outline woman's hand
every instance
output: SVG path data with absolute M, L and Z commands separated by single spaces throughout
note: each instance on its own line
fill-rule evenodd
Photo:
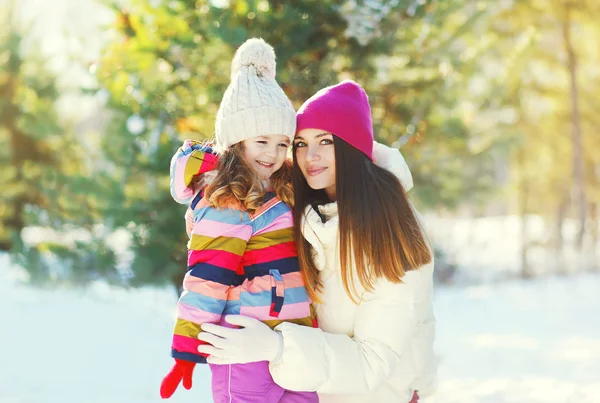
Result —
M 197 338 L 210 344 L 197 347 L 200 353 L 208 354 L 207 362 L 211 364 L 239 364 L 262 361 L 277 362 L 281 355 L 283 348 L 283 338 L 280 332 L 272 330 L 265 324 L 254 318 L 238 315 L 227 315 L 225 319 L 229 324 L 243 327 L 238 329 L 207 323 L 201 325 L 202 331 Z

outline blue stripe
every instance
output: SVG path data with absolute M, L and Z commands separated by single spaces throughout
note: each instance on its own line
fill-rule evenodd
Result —
M 266 227 L 270 225 L 280 216 L 287 212 L 291 211 L 290 207 L 281 201 L 262 213 L 258 218 L 254 219 L 254 223 L 255 233 Z M 293 226 L 293 222 L 290 218 L 290 227 Z
M 227 224 L 240 225 L 252 225 L 249 214 L 241 210 L 228 208 L 224 209 L 217 209 L 210 206 L 206 206 L 201 208 L 194 210 L 194 221 L 197 222 L 202 219 L 206 219 Z
M 229 300 L 231 301 L 227 301 L 227 303 L 223 312 L 223 316 L 231 314 L 239 315 L 240 314 L 240 310 L 241 304 L 240 300 Z
M 290 257 L 264 263 L 244 266 L 245 275 L 238 275 L 234 272 L 230 270 L 206 263 L 198 263 L 192 266 L 188 267 L 189 275 L 202 279 L 225 285 L 237 286 L 242 284 L 245 279 L 251 280 L 258 277 L 269 275 L 269 269 L 277 269 L 282 275 L 295 272 L 299 272 L 299 266 L 297 257 Z
M 273 276 L 274 280 L 277 282 L 283 282 L 283 279 L 278 269 L 270 269 L 269 272 L 270 275 Z
M 222 299 L 219 299 L 207 296 L 187 290 L 183 292 L 180 298 L 180 302 L 189 306 L 201 309 L 204 311 L 216 314 L 222 314 L 224 308 L 227 301 Z
M 270 269 L 277 269 L 281 274 L 285 274 L 299 271 L 299 265 L 297 257 L 288 257 L 290 258 L 285 258 L 268 262 L 255 264 L 253 265 L 244 266 L 246 277 L 250 280 L 254 278 L 259 276 L 268 275 Z
M 240 292 L 240 302 L 242 306 L 260 307 L 261 306 L 270 306 L 272 299 L 272 290 L 254 293 L 246 292 Z M 304 302 L 308 302 L 308 296 L 305 287 L 297 287 L 293 288 L 285 288 L 284 297 L 285 304 L 291 304 Z
M 185 147 L 184 146 L 180 147 L 180 151 L 178 155 L 178 157 L 179 157 L 191 154 L 194 151 L 202 151 L 206 153 L 215 154 L 214 149 L 207 144 L 203 143 L 192 143 L 192 144 Z
M 194 354 L 192 353 L 188 353 L 180 352 L 176 350 L 172 349 L 171 352 L 171 356 L 174 358 L 193 362 L 203 364 L 207 364 L 206 357 L 199 355 Z
M 198 263 L 190 267 L 188 267 L 189 275 L 206 280 L 229 286 L 237 286 L 243 284 L 244 277 L 238 275 L 233 271 L 206 263 Z
M 273 300 L 274 305 L 272 309 L 273 312 L 280 313 L 283 306 L 284 300 L 284 298 L 276 296 L 273 292 L 274 297 Z
M 200 191 L 193 199 L 190 206 L 190 207 L 193 211 L 200 200 L 201 200 L 204 194 L 204 191 Z

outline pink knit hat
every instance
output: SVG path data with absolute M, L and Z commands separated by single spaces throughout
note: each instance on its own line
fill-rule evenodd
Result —
M 305 102 L 297 112 L 297 124 L 296 133 L 304 129 L 309 128 L 325 130 L 337 136 L 365 154 L 373 161 L 373 144 L 374 138 L 370 107 L 367 95 L 363 88 L 354 81 L 346 80 L 336 85 L 324 88 L 319 91 Z

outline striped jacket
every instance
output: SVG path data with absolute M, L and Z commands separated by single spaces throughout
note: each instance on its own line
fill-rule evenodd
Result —
M 177 202 L 190 205 L 193 217 L 190 240 L 188 244 L 188 269 L 183 282 L 183 292 L 177 304 L 177 316 L 172 345 L 172 357 L 205 364 L 206 358 L 196 351 L 201 341 L 197 339 L 201 324 L 207 322 L 224 324 L 223 317 L 227 314 L 239 314 L 259 319 L 272 328 L 283 322 L 288 322 L 317 327 L 310 310 L 310 304 L 299 267 L 293 235 L 293 221 L 291 209 L 273 194 L 267 194 L 263 205 L 252 214 L 238 208 L 217 209 L 210 206 L 202 196 L 197 180 L 200 175 L 216 168 L 217 160 L 211 149 L 200 143 L 187 140 L 173 157 L 171 164 L 171 194 Z

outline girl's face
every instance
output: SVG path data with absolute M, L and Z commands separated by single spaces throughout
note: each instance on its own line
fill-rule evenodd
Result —
M 336 183 L 335 152 L 333 138 L 332 134 L 322 129 L 304 129 L 297 133 L 294 142 L 295 157 L 299 167 L 305 179 L 310 187 L 315 190 L 324 189 L 331 201 L 336 199 Z
M 289 137 L 285 135 L 269 135 L 267 136 L 260 136 L 243 141 L 244 149 L 244 158 L 246 162 L 261 180 L 268 180 L 272 174 L 281 168 L 286 158 L 288 149 L 290 145 Z

